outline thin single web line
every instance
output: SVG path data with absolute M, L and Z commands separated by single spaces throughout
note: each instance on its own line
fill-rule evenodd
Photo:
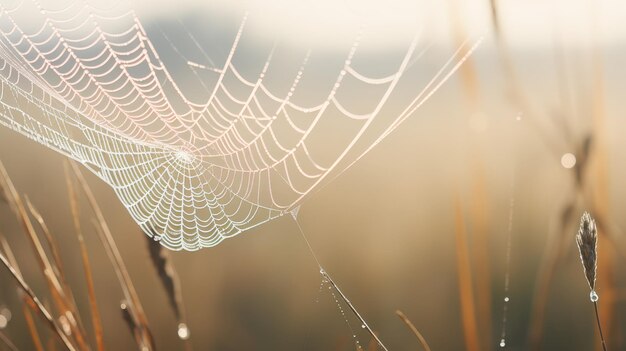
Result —
M 514 154 L 513 161 L 510 188 L 510 196 L 509 203 L 508 220 L 506 236 L 505 267 L 505 272 L 503 282 L 503 296 L 504 294 L 502 309 L 502 321 L 499 346 L 504 349 L 507 345 L 507 333 L 510 296 L 511 256 L 514 222 L 515 206 L 516 173 L 518 164 L 517 159 Z M 514 151 L 516 151 L 519 143 L 519 134 L 518 129 L 514 126 L 510 132 L 513 143 Z M 521 119 L 521 110 L 517 115 L 513 123 L 518 123 Z
M 425 54 L 427 52 L 434 46 L 434 42 L 431 41 L 421 50 L 415 56 L 407 65 L 406 70 L 408 70 L 414 66 Z
M 321 272 L 324 270 L 318 258 L 313 249 L 300 224 L 296 218 L 294 218 L 294 222 L 295 222 L 298 228 L 299 232 L 304 240 L 312 256 L 320 269 L 320 274 L 325 274 Z
M 505 272 L 503 286 L 504 297 L 502 311 L 502 317 L 501 336 L 499 346 L 502 348 L 506 347 L 507 329 L 509 303 L 510 299 L 509 295 L 510 285 L 510 269 L 511 257 L 512 235 L 515 204 L 515 199 L 514 194 L 512 194 L 509 203 L 509 210 L 507 230 L 505 260 Z M 515 178 L 513 174 L 513 178 L 511 184 L 511 192 L 514 193 L 515 183 Z
M 356 318 L 360 321 L 362 325 L 375 340 L 378 344 L 384 351 L 388 351 L 387 347 L 381 341 L 358 311 L 339 287 L 323 267 L 320 262 L 303 230 L 300 224 L 296 218 L 294 218 L 294 222 L 295 222 L 301 235 L 305 242 L 309 250 L 309 251 L 319 267 L 319 271 L 323 278 L 327 279 L 333 289 L 339 294 L 341 298 L 344 302 L 349 308 Z

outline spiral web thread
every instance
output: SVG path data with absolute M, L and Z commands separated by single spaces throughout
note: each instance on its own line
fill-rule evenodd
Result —
M 223 240 L 290 212 L 331 174 L 337 175 L 361 157 L 409 116 L 447 79 L 463 60 L 455 54 L 427 84 L 394 115 L 378 119 L 415 55 L 417 36 L 410 44 L 392 73 L 381 78 L 362 75 L 352 64 L 359 45 L 358 37 L 352 46 L 329 91 L 317 104 L 306 106 L 297 103 L 298 89 L 310 56 L 306 54 L 287 92 L 272 91 L 265 82 L 269 73 L 280 74 L 280 68 L 272 70 L 272 49 L 254 80 L 247 78 L 233 64 L 246 22 L 244 17 L 222 68 L 206 70 L 217 76 L 202 102 L 189 101 L 164 64 L 135 13 L 119 5 L 104 10 L 76 0 L 62 9 L 45 8 L 37 2 L 24 1 L 12 6 L 0 5 L 0 124 L 20 133 L 83 164 L 113 188 L 121 201 L 144 232 L 172 250 L 194 250 L 217 245 Z M 357 112 L 340 94 L 345 85 L 359 87 L 373 104 L 368 112 Z M 331 146 L 319 141 L 333 121 L 350 124 L 332 131 L 337 141 Z M 196 72 L 205 66 L 189 61 L 187 66 Z

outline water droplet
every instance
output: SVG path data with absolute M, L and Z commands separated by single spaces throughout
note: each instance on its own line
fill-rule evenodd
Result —
M 59 323 L 61 326 L 63 331 L 67 336 L 71 335 L 71 331 L 72 332 L 70 324 L 66 316 L 65 315 L 61 315 L 58 319 Z
M 367 327 L 365 326 L 367 325 L 363 324 L 362 323 L 361 328 L 365 329 Z
M 595 291 L 596 290 L 592 290 L 590 293 L 590 300 L 593 302 L 597 302 L 599 300 L 599 296 L 598 295 Z
M 185 340 L 189 339 L 190 335 L 190 333 L 189 329 L 185 323 L 180 323 L 178 326 L 178 335 L 181 340 Z
M 11 312 L 8 308 L 4 307 L 0 309 L 0 315 L 6 318 L 8 320 L 6 321 L 10 321 L 12 317 L 12 313 Z
M 505 348 L 506 344 L 505 339 L 501 339 L 499 346 L 503 348 L 504 346 Z
M 0 329 L 4 329 L 8 324 L 8 320 L 5 316 L 1 315 L 0 316 Z
M 509 297 L 505 297 L 504 300 L 504 302 L 509 302 L 510 298 L 509 300 Z
M 561 161 L 561 163 L 564 168 L 569 169 L 573 168 L 575 166 L 576 162 L 576 158 L 574 154 L 570 153 L 566 153 L 562 156 Z

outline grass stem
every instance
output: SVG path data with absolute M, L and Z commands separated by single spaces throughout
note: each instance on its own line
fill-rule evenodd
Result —
M 607 351 L 606 343 L 604 338 L 600 320 L 599 316 L 597 300 L 593 302 L 594 306 L 595 314 L 599 332 L 603 351 Z

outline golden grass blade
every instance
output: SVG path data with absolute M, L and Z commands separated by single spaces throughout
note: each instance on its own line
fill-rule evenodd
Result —
M 78 239 L 80 248 L 81 256 L 88 292 L 88 296 L 92 319 L 93 328 L 96 341 L 97 350 L 102 351 L 105 349 L 104 344 L 103 329 L 99 310 L 97 304 L 95 289 L 93 281 L 93 275 L 86 246 L 83 239 L 82 235 L 79 235 Z
M 7 348 L 11 351 L 20 351 L 10 339 L 7 335 L 5 335 L 0 329 L 0 340 L 3 344 L 7 346 Z
M 11 274 L 13 278 L 18 284 L 21 289 L 27 294 L 31 301 L 35 304 L 36 310 L 43 318 L 51 328 L 60 338 L 67 349 L 71 351 L 75 351 L 76 349 L 55 321 L 51 315 L 36 296 L 30 287 L 26 283 L 16 269 L 12 266 L 4 255 L 5 254 L 0 253 L 0 261 Z
M 467 241 L 467 235 L 463 215 L 459 201 L 455 201 L 455 232 L 456 250 L 460 300 L 461 304 L 462 322 L 464 333 L 466 350 L 472 351 L 476 351 L 480 350 L 477 325 L 476 324 L 476 315 L 474 303 L 474 297 L 470 264 L 469 251 Z
M 21 199 L 17 193 L 2 163 L 0 161 L 0 182 L 2 182 L 6 191 L 7 197 L 17 217 L 18 221 L 22 224 L 23 228 L 35 250 L 37 259 L 42 269 L 44 276 L 49 284 L 52 292 L 57 294 L 63 291 L 59 281 L 54 273 L 54 269 L 49 261 L 45 252 L 37 236 L 34 228 L 27 214 Z
M 97 350 L 102 351 L 105 349 L 104 342 L 103 329 L 99 309 L 98 309 L 92 271 L 87 250 L 81 230 L 79 210 L 74 184 L 71 179 L 67 163 L 64 164 L 66 182 L 71 211 L 76 234 L 78 238 L 85 277 L 88 290 L 88 295 L 96 344 Z
M 71 299 L 61 283 L 37 235 L 23 203 L 2 163 L 0 161 L 0 182 L 5 190 L 5 193 L 18 220 L 22 225 L 24 231 L 27 235 L 35 251 L 37 259 L 49 288 L 55 304 L 62 314 L 71 313 L 72 317 L 70 325 L 72 329 L 74 337 L 79 347 L 83 350 L 88 350 L 89 348 L 84 338 L 84 333 L 79 326 L 75 322 L 81 320 L 77 313 L 72 307 Z
M 131 313 L 142 333 L 142 346 L 150 349 L 154 349 L 154 343 L 152 337 L 144 311 L 127 269 L 123 261 L 120 253 L 113 239 L 111 232 L 99 206 L 91 190 L 75 162 L 70 162 L 71 168 L 82 189 L 83 193 L 87 199 L 96 218 L 94 222 L 95 227 L 101 241 L 113 266 L 125 296 Z
M 131 332 L 136 340 L 139 348 L 142 350 L 154 349 L 154 343 L 149 329 L 141 324 L 137 310 L 129 300 L 130 296 L 128 292 L 128 288 L 123 281 L 122 272 L 115 265 L 115 258 L 110 250 L 105 250 L 110 260 L 113 264 L 114 268 L 122 289 L 125 299 L 121 304 L 122 316 L 125 321 L 131 330 Z M 96 231 L 104 246 L 106 247 L 104 235 L 101 227 L 95 219 L 92 219 L 93 224 Z
M 407 326 L 413 333 L 415 335 L 422 346 L 426 351 L 431 351 L 431 350 L 426 340 L 418 330 L 408 318 L 401 310 L 397 310 L 396 313 L 398 316 Z
M 54 337 L 49 337 L 47 341 L 46 347 L 47 345 L 46 351 L 56 351 L 56 343 Z
M 140 303 L 137 303 L 139 299 L 129 274 L 126 268 L 120 253 L 113 239 L 109 228 L 91 190 L 79 169 L 74 162 L 70 162 L 72 169 L 75 176 L 82 188 L 84 194 L 89 202 L 90 206 L 96 217 L 95 223 L 96 227 L 100 229 L 101 238 L 106 250 L 110 257 L 123 289 L 128 297 L 131 303 L 136 304 L 138 314 L 144 317 L 145 315 Z
M 470 209 L 472 242 L 471 252 L 475 269 L 476 309 L 476 323 L 482 345 L 482 350 L 490 350 L 492 333 L 491 286 L 491 280 L 489 246 L 489 219 L 488 200 L 484 168 L 480 153 L 480 144 L 482 140 L 478 139 L 476 133 L 470 133 L 471 171 L 471 180 L 473 184 L 473 204 Z M 473 125 L 476 118 L 488 118 L 486 117 L 477 117 L 485 114 L 481 94 L 479 75 L 472 57 L 468 56 L 465 62 L 459 69 L 459 78 L 468 106 L 468 125 Z M 460 0 L 449 0 L 450 4 L 451 29 L 456 46 L 463 47 L 462 56 L 469 55 L 471 49 L 462 45 L 468 35 L 464 25 L 464 18 L 461 14 Z
M 71 178 L 69 166 L 69 162 L 65 160 L 64 165 L 64 172 L 69 201 L 73 224 L 77 235 L 82 235 L 81 225 L 80 218 L 80 213 L 78 201 L 78 197 L 74 182 Z
M 54 270 L 48 259 L 46 254 L 37 236 L 34 228 L 27 214 L 21 199 L 14 187 L 2 163 L 0 161 L 0 182 L 2 183 L 10 203 L 16 215 L 18 220 L 23 227 L 25 232 L 28 236 L 37 254 L 36 256 L 46 278 L 52 286 L 57 292 L 63 291 L 58 280 L 54 274 Z
M 479 112 L 480 92 L 478 78 L 478 74 L 470 59 L 469 57 L 459 69 L 459 74 L 463 88 L 468 98 L 470 105 L 470 110 L 473 112 Z M 467 36 L 462 24 L 462 18 L 460 13 L 458 0 L 449 0 L 450 6 L 451 27 L 456 46 L 462 48 L 461 56 L 467 56 L 470 52 L 471 49 L 461 45 Z
M 50 232 L 42 216 L 29 200 L 28 196 L 24 196 L 26 204 L 30 212 L 37 222 L 43 232 L 52 253 L 52 261 L 51 265 L 62 289 L 59 293 L 60 298 L 64 299 L 63 306 L 69 310 L 62 312 L 64 313 L 71 313 L 71 325 L 73 332 L 77 333 L 76 337 L 78 338 L 81 346 L 87 347 L 86 341 L 84 339 L 86 334 L 83 325 L 71 288 L 67 282 L 63 269 L 57 243 L 56 241 Z
M 26 206 L 31 214 L 36 220 L 46 239 L 52 254 L 53 263 L 51 264 L 57 276 L 60 280 L 65 282 L 65 277 L 59 252 L 57 243 L 52 236 L 43 218 L 37 209 L 33 205 L 28 197 L 29 196 L 24 196 Z
M 16 275 L 22 277 L 21 272 L 18 265 L 14 255 L 5 237 L 0 232 L 0 245 L 2 248 L 2 250 L 6 256 L 6 259 L 8 263 L 12 266 L 14 270 Z M 5 339 L 9 341 L 10 343 L 10 340 L 5 336 L 6 337 L 2 339 L 6 343 Z
M 33 306 L 29 306 L 30 302 L 26 296 L 23 302 L 22 308 L 23 312 L 31 339 L 37 351 L 44 351 L 44 350 L 36 325 L 34 321 L 30 310 Z
M 373 339 L 370 339 L 370 342 L 368 346 L 368 351 L 378 351 L 378 346 L 377 342 Z
M 0 252 L 0 260 L 10 273 L 13 278 L 18 284 L 21 289 L 35 305 L 38 313 L 47 323 L 55 333 L 62 341 L 67 350 L 76 351 L 73 345 L 52 317 L 52 316 L 39 300 L 31 289 L 24 280 L 14 255 L 9 245 L 4 236 L 0 236 L 0 240 L 4 253 Z M 15 191 L 2 163 L 0 161 L 0 183 L 5 191 L 9 190 L 9 185 L 11 190 L 10 196 L 6 195 L 7 200 L 16 214 L 18 214 L 15 202 Z
M 2 248 L 7 258 L 7 261 L 11 264 L 15 271 L 18 276 L 22 277 L 21 272 L 18 265 L 14 255 L 5 237 L 0 235 L 0 242 L 2 246 Z
M 18 265 L 14 255 L 5 237 L 0 233 L 0 245 L 2 246 L 2 250 L 6 256 L 7 261 L 12 267 L 16 275 L 22 278 L 21 272 Z M 25 318 L 29 318 L 26 315 L 27 310 L 24 310 L 25 306 L 22 306 L 25 314 Z M 26 299 L 23 299 L 23 303 L 26 304 Z M 29 329 L 29 333 L 31 333 L 30 326 L 28 324 Z M 4 339 L 9 340 L 5 337 Z M 19 291 L 21 295 L 21 291 Z M 27 319 L 27 323 L 29 323 L 28 321 Z
M 9 203 L 6 193 L 6 191 L 4 187 L 2 182 L 0 182 L 0 202 Z
M 489 229 L 490 218 L 489 217 L 489 202 L 487 192 L 485 171 L 483 165 L 478 158 L 475 158 L 474 172 L 473 201 L 470 212 L 472 220 L 472 249 L 473 261 L 476 274 L 475 277 L 477 324 L 481 327 L 479 331 L 482 338 L 482 349 L 487 350 L 491 349 L 492 329 L 492 303 L 491 264 L 489 248 L 490 244 Z

